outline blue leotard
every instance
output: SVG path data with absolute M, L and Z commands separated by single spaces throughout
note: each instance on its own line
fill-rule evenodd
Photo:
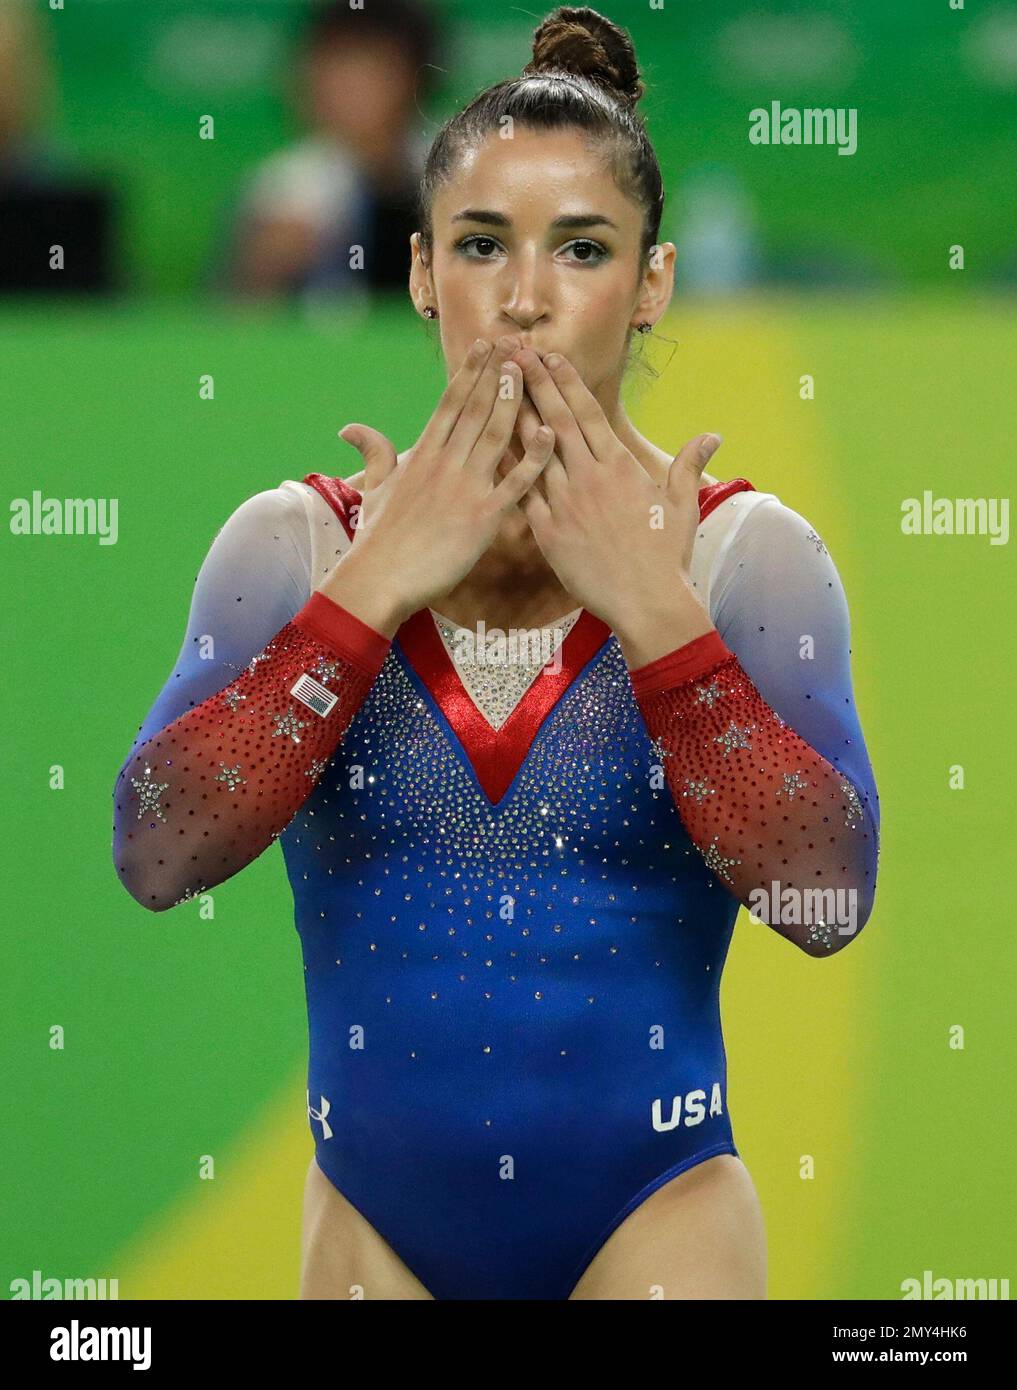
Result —
M 350 542 L 349 510 L 359 496 L 339 481 L 315 475 L 250 498 L 222 530 L 200 575 L 179 664 L 146 719 L 116 786 L 117 868 L 138 900 L 159 908 L 206 890 L 280 837 L 303 951 L 310 1041 L 306 1104 L 320 1170 L 386 1240 L 436 1299 L 565 1299 L 613 1229 L 661 1183 L 716 1154 L 735 1154 L 718 993 L 735 918 L 749 880 L 766 883 L 794 837 L 832 846 L 814 877 L 860 891 L 860 926 L 871 912 L 878 842 L 878 799 L 852 697 L 845 598 L 827 549 L 801 516 L 742 480 L 704 490 L 692 574 L 717 632 L 633 678 L 609 629 L 585 609 L 562 646 L 559 672 L 538 678 L 498 731 L 480 716 L 448 658 L 428 609 L 414 615 L 389 645 L 351 627 L 328 629 L 323 596 L 300 629 L 313 589 Z M 262 742 L 306 758 L 305 785 L 260 825 L 239 857 L 232 839 L 215 865 L 194 855 L 164 883 L 152 866 L 181 808 L 194 791 L 173 781 L 194 763 L 198 710 L 215 724 L 216 798 L 268 793 L 270 760 L 249 752 L 228 721 L 257 713 L 259 662 L 295 661 L 284 678 L 314 670 L 320 689 L 339 689 L 328 653 L 351 660 L 342 740 L 303 749 L 320 722 L 310 703 L 270 712 L 276 727 L 296 709 L 307 728 Z M 763 818 L 744 810 L 753 797 L 734 778 L 766 723 L 772 743 L 755 746 Z M 681 737 L 708 717 L 713 763 L 685 765 Z M 812 822 L 793 823 L 823 776 L 830 787 Z M 819 954 L 829 939 L 782 926 L 780 932 Z M 211 663 L 194 654 L 210 632 L 220 648 Z M 814 641 L 813 655 L 799 659 L 803 633 Z M 696 814 L 720 816 L 700 831 Z

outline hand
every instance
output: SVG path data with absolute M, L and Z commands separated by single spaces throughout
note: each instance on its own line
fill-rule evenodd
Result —
M 512 436 L 523 392 L 522 369 L 508 358 L 518 341 L 503 337 L 494 347 L 479 339 L 446 388 L 423 433 L 400 465 L 393 445 L 382 433 L 362 424 L 349 424 L 339 434 L 361 452 L 365 465 L 363 501 L 353 545 L 320 588 L 375 629 L 391 635 L 406 618 L 457 585 L 493 541 L 505 513 L 515 506 L 545 467 L 553 448 L 553 432 L 535 432 L 522 460 L 499 482 L 495 474 Z
M 512 355 L 523 369 L 528 399 L 520 409 L 520 437 L 527 446 L 542 421 L 555 431 L 556 450 L 541 475 L 541 488 L 533 488 L 519 502 L 542 552 L 566 589 L 613 628 L 630 668 L 645 664 L 712 630 L 712 621 L 693 591 L 689 572 L 699 516 L 698 497 L 702 471 L 721 440 L 714 434 L 702 435 L 688 442 L 672 462 L 665 485 L 659 487 L 615 434 L 602 409 L 571 363 L 556 353 L 544 362 L 530 349 Z

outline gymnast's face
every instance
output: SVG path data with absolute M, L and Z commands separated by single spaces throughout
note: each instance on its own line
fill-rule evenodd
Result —
M 640 261 L 643 210 L 619 189 L 603 159 L 580 130 L 532 131 L 517 124 L 512 140 L 494 134 L 462 157 L 455 173 L 437 190 L 432 209 L 433 258 L 428 268 L 422 265 L 418 237 L 414 235 L 411 286 L 417 307 L 429 302 L 438 308 L 443 351 L 449 377 L 457 370 L 474 340 L 513 334 L 541 354 L 556 350 L 568 358 L 603 405 L 610 406 L 620 384 L 630 329 L 645 316 L 655 321 L 671 292 L 671 260 L 642 276 Z

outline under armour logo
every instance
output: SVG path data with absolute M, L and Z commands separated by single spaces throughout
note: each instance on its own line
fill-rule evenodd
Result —
M 331 1107 L 329 1100 L 323 1096 L 320 1097 L 320 1109 L 313 1108 L 309 1102 L 309 1089 L 307 1093 L 307 1109 L 310 1119 L 321 1122 L 323 1129 L 323 1139 L 326 1140 L 332 1137 L 333 1132 L 326 1119 Z

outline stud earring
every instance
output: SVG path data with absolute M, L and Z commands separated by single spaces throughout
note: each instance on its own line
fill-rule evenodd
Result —
M 428 305 L 424 308 L 423 313 L 426 318 L 432 320 L 438 318 L 438 310 L 433 306 Z
M 642 334 L 649 333 L 652 329 L 652 325 L 648 322 L 645 321 L 637 325 L 637 331 Z

